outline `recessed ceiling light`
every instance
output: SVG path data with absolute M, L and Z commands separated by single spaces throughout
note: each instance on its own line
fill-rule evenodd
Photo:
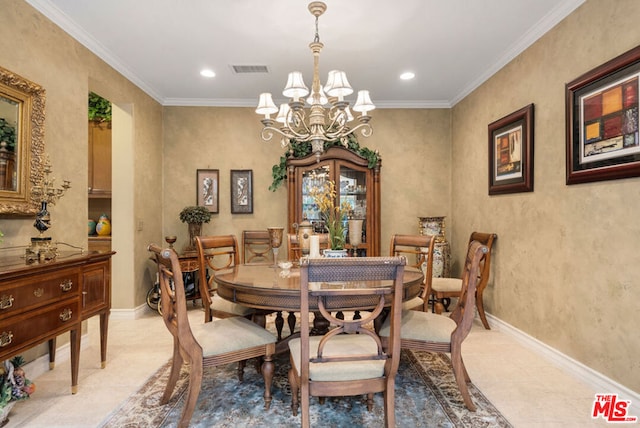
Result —
M 215 77 L 215 75 L 216 75 L 214 71 L 209 69 L 203 69 L 200 73 L 203 77 L 207 77 L 210 78 Z
M 400 79 L 405 80 L 410 80 L 414 78 L 415 77 L 415 73 L 411 72 L 405 72 L 400 75 Z

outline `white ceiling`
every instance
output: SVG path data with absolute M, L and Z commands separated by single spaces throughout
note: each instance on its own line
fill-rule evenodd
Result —
M 33 6 L 163 105 L 255 106 L 260 92 L 273 92 L 276 102 L 283 101 L 281 93 L 289 71 L 297 70 L 303 72 L 307 86 L 311 85 L 313 59 L 308 45 L 314 38 L 314 18 L 307 10 L 308 0 L 116 0 L 103 1 L 59 0 L 26 0 Z M 326 0 L 327 12 L 319 18 L 319 34 L 324 46 L 320 59 L 321 82 L 325 81 L 330 69 L 344 69 L 354 90 L 369 89 L 377 107 L 451 107 L 483 82 L 579 6 L 583 0 Z M 235 74 L 231 65 L 264 65 L 269 69 L 267 74 Z M 404 71 L 412 71 L 417 75 L 412 81 L 401 81 L 398 76 Z M 206 67 L 215 71 L 216 77 L 209 79 L 200 76 L 200 70 Z

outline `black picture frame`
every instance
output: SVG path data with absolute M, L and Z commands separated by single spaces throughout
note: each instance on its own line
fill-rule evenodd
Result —
M 249 214 L 253 213 L 253 196 L 252 191 L 253 187 L 252 178 L 252 170 L 230 170 L 230 189 L 231 211 L 232 214 Z
M 534 104 L 530 104 L 488 125 L 488 171 L 489 177 L 488 194 L 492 195 L 523 192 L 532 192 L 534 188 L 534 178 L 533 174 L 534 162 Z
M 640 139 L 638 135 L 638 127 L 639 121 L 638 108 L 640 73 L 640 45 L 597 67 L 566 84 L 566 185 L 640 176 Z
M 206 207 L 211 213 L 219 213 L 219 169 L 198 169 L 197 172 L 196 184 L 197 194 L 197 205 Z

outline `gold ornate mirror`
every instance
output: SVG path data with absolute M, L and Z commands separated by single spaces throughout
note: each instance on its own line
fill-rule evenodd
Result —
M 35 214 L 38 209 L 38 203 L 31 197 L 31 188 L 42 176 L 42 159 L 44 148 L 45 90 L 40 86 L 18 75 L 0 67 L 0 214 L 27 215 Z

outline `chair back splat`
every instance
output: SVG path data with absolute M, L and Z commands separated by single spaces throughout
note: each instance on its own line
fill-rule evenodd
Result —
M 310 396 L 322 397 L 367 394 L 367 406 L 371 411 L 374 393 L 383 391 L 385 407 L 385 427 L 395 427 L 394 403 L 395 399 L 394 384 L 400 357 L 400 319 L 402 310 L 404 257 L 366 257 L 360 258 L 326 259 L 302 259 L 300 273 L 301 305 L 301 320 L 300 337 L 289 341 L 291 364 L 289 379 L 292 390 L 292 414 L 297 415 L 298 395 L 300 390 L 302 427 L 309 427 L 310 422 L 309 413 Z M 389 318 L 391 335 L 389 345 L 385 351 L 379 338 L 366 324 L 370 323 L 381 314 L 385 306 L 391 306 Z M 310 336 L 309 318 L 310 306 L 316 308 L 335 327 L 323 336 Z M 371 302 L 367 307 L 339 308 L 333 307 L 331 299 L 339 295 L 342 301 L 351 296 L 366 296 Z M 350 310 L 369 309 L 376 307 L 363 318 L 351 320 L 338 319 L 330 313 L 339 309 Z
M 187 364 L 189 371 L 188 390 L 179 425 L 182 428 L 188 427 L 200 392 L 205 367 L 209 367 L 243 361 L 252 358 L 264 358 L 261 369 L 265 384 L 264 400 L 265 409 L 269 409 L 271 401 L 271 386 L 274 372 L 273 355 L 275 351 L 275 336 L 254 323 L 242 317 L 228 318 L 191 326 L 189 322 L 183 279 L 178 256 L 173 249 L 163 249 L 152 243 L 148 249 L 155 257 L 157 263 L 163 319 L 167 328 L 173 337 L 173 352 L 169 377 L 160 404 L 164 405 L 168 403 L 178 380 L 183 363 Z M 238 375 L 242 381 L 242 371 Z
M 407 265 L 420 269 L 424 275 L 423 287 L 420 295 L 408 301 L 403 303 L 403 309 L 407 310 L 416 309 L 427 311 L 428 307 L 432 281 L 433 271 L 433 256 L 435 240 L 436 236 L 426 235 L 393 235 L 391 239 L 390 250 L 389 254 L 392 256 L 404 256 L 407 260 Z
M 242 264 L 261 263 L 266 263 L 273 262 L 273 254 L 271 250 L 270 238 L 268 230 L 264 229 L 265 230 L 244 230 L 242 234 Z
M 217 236 L 197 236 L 196 240 L 199 268 L 199 288 L 204 310 L 204 322 L 210 322 L 214 316 L 218 318 L 225 318 L 235 316 L 241 316 L 249 318 L 255 314 L 256 310 L 223 299 L 215 293 L 216 287 L 214 276 L 215 272 L 231 268 L 240 263 L 240 259 L 237 240 L 234 235 L 221 235 Z

